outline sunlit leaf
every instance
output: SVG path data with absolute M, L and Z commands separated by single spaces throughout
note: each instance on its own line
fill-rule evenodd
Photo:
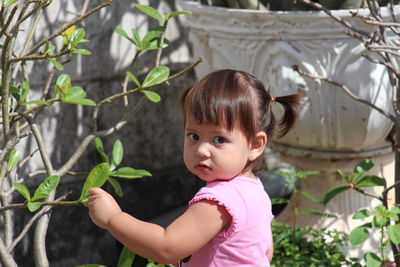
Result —
M 101 163 L 97 165 L 90 171 L 90 172 L 83 186 L 80 198 L 78 199 L 81 201 L 85 201 L 88 197 L 88 193 L 90 188 L 97 187 L 101 187 L 106 181 L 109 175 L 110 169 L 110 167 L 108 163 Z
M 315 196 L 310 193 L 305 191 L 301 191 L 301 194 L 310 200 L 315 203 L 321 203 L 321 201 L 315 197 Z
M 99 137 L 96 137 L 94 141 L 94 143 L 96 150 L 96 159 L 97 163 L 100 163 L 105 162 L 109 163 L 109 159 L 105 152 L 104 151 L 104 147 L 102 141 Z
M 162 24 L 164 24 L 165 19 L 163 15 L 158 11 L 152 7 L 146 5 L 136 4 L 135 6 L 141 11 L 151 17 L 157 20 Z
M 68 90 L 67 94 L 62 97 L 61 100 L 66 103 L 77 104 L 94 106 L 97 104 L 95 102 L 89 99 L 85 98 L 86 97 L 86 93 L 81 87 L 77 86 L 73 86 Z
M 349 238 L 350 242 L 353 246 L 363 243 L 369 237 L 369 233 L 366 226 L 359 226 L 357 227 L 351 231 Z
M 377 176 L 371 175 L 369 176 L 365 176 L 358 180 L 358 181 L 356 184 L 357 187 L 361 187 L 378 186 L 384 186 L 386 183 L 385 179 L 379 177 Z
M 24 184 L 18 183 L 13 183 L 14 188 L 27 200 L 29 201 L 30 199 L 30 193 L 28 189 Z
M 151 176 L 151 173 L 147 172 L 149 171 L 139 169 L 135 169 L 128 167 L 122 167 L 110 173 L 110 176 L 121 178 L 125 178 L 129 179 L 138 178 L 145 176 Z
M 59 183 L 60 179 L 60 177 L 56 175 L 54 175 L 45 179 L 38 187 L 35 191 L 33 198 L 30 200 L 33 201 L 40 199 L 45 198 L 54 190 L 55 190 Z
M 311 209 L 305 209 L 300 211 L 297 213 L 302 214 L 308 214 L 324 217 L 333 218 L 337 218 L 337 216 L 336 215 L 327 213 L 319 210 Z
M 132 81 L 139 87 L 141 87 L 141 86 L 138 80 L 135 75 L 130 72 L 127 72 L 127 74 Z
M 368 217 L 372 215 L 370 211 L 365 209 L 363 209 L 358 211 L 351 217 L 354 219 L 363 219 Z
M 387 227 L 387 231 L 390 239 L 394 244 L 398 245 L 400 242 L 400 224 L 395 224 L 397 225 L 390 225 Z
M 134 253 L 124 246 L 121 251 L 117 265 L 117 267 L 131 267 L 133 263 L 134 259 L 136 255 L 135 253 Z
M 107 181 L 110 183 L 114 190 L 116 194 L 120 197 L 124 196 L 123 195 L 123 191 L 121 186 L 119 182 L 115 179 L 111 177 L 109 177 L 108 176 Z
M 24 78 L 22 85 L 22 90 L 21 97 L 20 101 L 25 101 L 29 92 L 30 88 L 30 85 L 29 80 L 25 79 Z
M 111 170 L 112 170 L 120 164 L 123 158 L 123 146 L 120 140 L 116 140 L 114 144 L 113 149 L 111 163 Z
M 382 261 L 379 256 L 374 253 L 370 252 L 368 252 L 364 254 L 364 258 L 366 262 L 366 267 L 380 267 L 382 263 Z
M 144 93 L 148 100 L 149 99 L 151 101 L 156 103 L 160 101 L 161 99 L 160 95 L 157 93 L 153 91 L 145 90 L 140 90 L 140 92 Z
M 371 160 L 367 159 L 363 160 L 363 161 L 356 165 L 351 176 L 351 181 L 349 182 L 358 182 L 358 180 L 368 172 L 374 165 L 374 164 Z
M 147 33 L 145 35 L 143 38 L 143 40 L 147 40 L 150 41 L 157 37 L 158 37 L 164 32 L 166 28 L 162 26 L 159 26 L 151 30 Z
M 29 201 L 27 205 L 28 209 L 30 212 L 34 212 L 40 208 L 41 207 L 41 203 L 39 202 L 31 202 Z
M 7 167 L 7 171 L 10 172 L 16 165 L 19 161 L 20 157 L 19 155 L 19 151 L 15 149 L 13 149 L 10 153 Z
M 86 55 L 90 55 L 93 53 L 89 50 L 85 49 L 75 49 L 75 48 L 70 51 L 73 53 Z
M 143 83 L 143 88 L 150 87 L 163 82 L 167 79 L 168 79 L 170 72 L 169 68 L 165 66 L 158 66 L 154 68 L 147 74 L 147 75 Z
M 323 205 L 327 205 L 328 202 L 337 195 L 349 189 L 350 189 L 350 187 L 346 185 L 344 186 L 338 186 L 330 190 L 325 196 L 322 202 Z
M 179 15 L 191 15 L 192 13 L 191 11 L 183 10 L 181 11 L 176 11 L 170 12 L 172 13 L 168 16 L 171 18 Z
M 8 7 L 18 2 L 20 0 L 9 0 L 5 2 L 4 7 Z
M 133 38 L 133 42 L 137 47 L 138 49 L 142 49 L 142 43 L 139 32 L 135 29 L 131 29 L 132 33 L 134 40 Z
M 64 70 L 64 69 L 63 65 L 53 58 L 49 58 L 48 60 L 53 64 L 56 69 L 60 71 Z

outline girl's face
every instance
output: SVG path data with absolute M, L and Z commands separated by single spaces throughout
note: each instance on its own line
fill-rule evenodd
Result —
M 230 132 L 223 126 L 205 123 L 199 124 L 196 122 L 192 114 L 188 112 L 186 118 L 184 149 L 184 160 L 187 167 L 191 172 L 207 182 L 211 182 L 217 180 L 229 180 L 239 175 L 254 177 L 254 175 L 250 170 L 243 173 L 242 172 L 248 162 L 253 160 L 261 154 L 259 153 L 254 153 L 254 149 L 252 144 L 250 144 L 240 128 L 236 126 Z M 260 153 L 264 150 L 265 142 L 264 143 Z

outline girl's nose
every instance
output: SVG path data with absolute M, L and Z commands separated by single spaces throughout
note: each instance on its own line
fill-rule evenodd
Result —
M 196 152 L 196 156 L 200 157 L 201 158 L 209 158 L 211 154 L 207 143 L 203 142 L 198 144 Z

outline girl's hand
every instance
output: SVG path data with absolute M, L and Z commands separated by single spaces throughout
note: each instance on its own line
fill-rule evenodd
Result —
M 116 215 L 122 212 L 119 206 L 112 196 L 105 191 L 100 188 L 92 188 L 88 191 L 90 196 L 88 201 L 85 205 L 89 208 L 89 215 L 94 223 L 98 226 L 102 228 L 107 229 L 110 220 Z

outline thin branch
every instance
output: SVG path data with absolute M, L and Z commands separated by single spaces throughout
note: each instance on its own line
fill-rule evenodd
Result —
M 18 236 L 8 248 L 8 251 L 11 253 L 14 249 L 15 247 L 23 238 L 36 221 L 38 219 L 44 214 L 51 210 L 55 205 L 50 205 L 53 207 L 49 207 L 43 208 L 38 212 L 30 219 L 28 223 L 26 223 L 20 234 Z M 68 193 L 57 199 L 53 202 L 57 202 L 59 203 L 63 202 L 62 200 L 66 199 L 71 193 L 70 191 L 69 193 Z M 27 203 L 26 205 L 22 208 L 26 208 L 27 207 Z M 47 204 L 43 203 L 42 206 Z M 0 209 L 0 213 L 2 212 Z
M 334 81 L 327 77 L 322 76 L 314 75 L 308 72 L 302 70 L 297 66 L 292 66 L 293 70 L 297 71 L 300 75 L 311 78 L 312 79 L 317 79 L 331 84 L 334 85 L 339 88 L 343 91 L 349 96 L 353 99 L 366 105 L 376 110 L 384 116 L 391 120 L 393 123 L 397 125 L 397 122 L 395 117 L 388 112 L 378 107 L 372 103 L 355 95 L 348 87 L 335 81 Z
M 69 23 L 64 25 L 60 30 L 54 33 L 48 37 L 44 39 L 38 43 L 32 48 L 28 54 L 32 54 L 33 53 L 44 44 L 48 41 L 49 41 L 55 38 L 60 35 L 72 26 L 78 24 L 89 16 L 103 8 L 112 4 L 112 0 L 108 0 L 94 8 L 89 11 L 78 18 Z

